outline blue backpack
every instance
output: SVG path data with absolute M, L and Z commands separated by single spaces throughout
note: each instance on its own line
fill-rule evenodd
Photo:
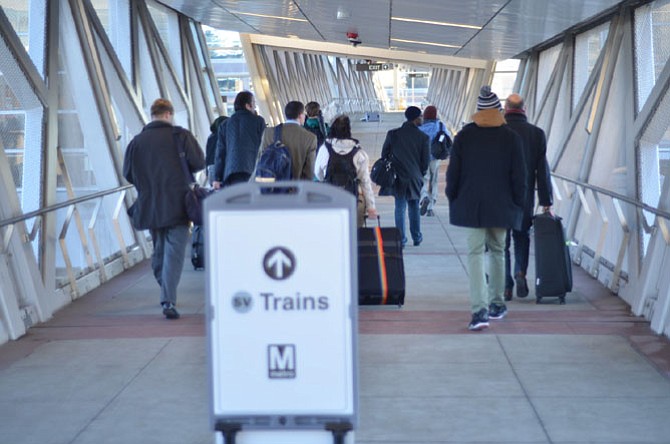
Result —
M 256 167 L 255 178 L 256 182 L 270 182 L 291 180 L 292 176 L 292 163 L 290 154 L 287 148 L 281 141 L 281 134 L 282 124 L 275 127 L 274 134 L 274 139 L 272 143 L 264 148 Z

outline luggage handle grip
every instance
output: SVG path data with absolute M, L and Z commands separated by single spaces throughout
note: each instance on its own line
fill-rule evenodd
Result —
M 367 214 L 363 216 L 364 227 L 367 228 L 367 221 L 368 217 Z M 377 226 L 380 227 L 381 227 L 380 220 L 380 216 L 378 215 L 376 216 L 377 222 Z

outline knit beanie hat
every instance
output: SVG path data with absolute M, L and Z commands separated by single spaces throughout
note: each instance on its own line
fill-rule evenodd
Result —
M 499 99 L 497 95 L 491 91 L 491 87 L 488 85 L 486 85 L 481 87 L 479 96 L 477 102 L 477 110 L 492 109 L 501 109 L 501 105 Z
M 406 109 L 404 114 L 405 116 L 408 121 L 413 121 L 419 117 L 420 117 L 422 113 L 420 109 L 415 106 L 411 106 Z
M 435 106 L 431 105 L 430 105 L 425 108 L 425 109 L 423 113 L 424 117 L 424 119 L 429 120 L 433 120 L 437 119 L 437 110 Z

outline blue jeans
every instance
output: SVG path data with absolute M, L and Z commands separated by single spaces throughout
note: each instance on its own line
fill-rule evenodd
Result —
M 176 291 L 183 269 L 186 248 L 189 236 L 189 227 L 186 225 L 177 225 L 175 226 L 152 230 L 150 230 L 153 242 L 153 252 L 151 264 L 154 276 L 161 288 L 160 297 L 160 303 L 169 302 L 176 304 L 177 297 Z
M 529 229 L 520 231 L 514 230 L 507 231 L 504 254 L 505 254 L 505 288 L 511 289 L 514 285 L 514 277 L 511 273 L 510 247 L 513 240 L 514 245 L 514 275 L 521 272 L 524 276 L 526 275 L 529 261 L 529 250 L 530 244 Z
M 405 198 L 395 197 L 395 226 L 400 230 L 403 246 L 407 243 L 407 240 L 405 228 L 405 210 L 407 207 L 408 211 L 409 222 L 411 237 L 415 243 L 422 241 L 423 237 L 420 228 L 420 224 L 419 199 L 406 200 Z

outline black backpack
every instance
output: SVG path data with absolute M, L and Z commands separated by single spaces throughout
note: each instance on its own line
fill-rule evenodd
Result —
M 352 193 L 356 196 L 358 195 L 358 184 L 357 173 L 353 158 L 360 149 L 360 146 L 356 145 L 348 154 L 340 154 L 334 151 L 331 142 L 325 141 L 325 146 L 329 154 L 329 158 L 325 175 L 324 182 L 332 184 Z
M 440 129 L 432 141 L 430 149 L 431 149 L 431 154 L 435 159 L 444 160 L 449 156 L 452 144 L 452 140 L 451 139 L 444 129 L 443 125 L 440 121 Z
M 257 164 L 255 176 L 257 182 L 270 182 L 291 180 L 292 176 L 292 163 L 290 154 L 287 148 L 281 141 L 281 133 L 282 123 L 274 129 L 274 141 L 264 149 Z

